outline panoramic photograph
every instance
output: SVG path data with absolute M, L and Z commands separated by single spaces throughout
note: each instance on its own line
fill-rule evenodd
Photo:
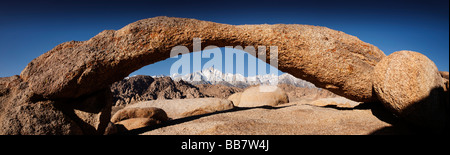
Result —
M 130 0 L 60 1 L 54 0 L 32 1 L 1 1 L 0 9 L 0 135 L 356 135 L 449 135 L 450 127 L 449 79 L 449 0 L 396 1 L 289 1 L 196 1 Z M 177 142 L 173 148 L 185 150 L 199 149 L 209 152 L 218 149 L 254 149 L 270 151 L 270 145 L 278 145 L 273 141 L 260 139 L 209 141 L 187 139 Z

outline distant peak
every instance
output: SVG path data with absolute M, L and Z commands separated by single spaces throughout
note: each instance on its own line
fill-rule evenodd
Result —
M 202 72 L 209 72 L 219 74 L 219 73 L 222 74 L 224 74 L 220 71 L 222 70 L 217 69 L 212 66 L 208 68 L 206 68 L 200 71 L 200 72 L 204 73 Z
M 218 70 L 213 67 L 215 66 L 211 66 L 211 67 L 203 69 L 202 71 L 209 71 Z

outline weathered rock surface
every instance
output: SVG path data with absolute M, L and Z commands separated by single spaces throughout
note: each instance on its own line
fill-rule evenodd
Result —
M 132 107 L 134 108 L 129 107 L 118 111 L 119 112 L 115 113 L 111 119 L 111 122 L 116 123 L 125 120 L 133 118 L 152 118 L 157 120 L 164 121 L 168 120 L 167 114 L 166 113 L 163 109 L 152 107 Z
M 64 110 L 65 114 L 73 118 L 82 129 L 84 134 L 93 135 L 99 135 L 103 134 L 106 128 L 111 117 L 112 99 L 112 94 L 107 88 L 98 92 L 91 94 L 88 96 L 81 97 L 76 99 L 64 101 L 65 102 L 61 103 L 61 108 Z
M 308 104 L 312 105 L 324 107 L 329 107 L 346 108 L 353 108 L 359 105 L 361 103 L 353 101 L 352 101 L 342 97 L 335 97 L 331 98 L 323 98 L 315 100 Z
M 232 102 L 228 100 L 224 99 L 214 98 L 199 98 L 195 99 L 185 99 L 163 100 L 157 100 L 141 102 L 126 106 L 123 110 L 137 108 L 154 107 L 162 109 L 167 113 L 168 117 L 174 119 L 191 116 L 227 110 L 234 108 L 234 106 Z
M 44 135 L 53 135 L 76 134 L 83 134 L 83 132 L 78 124 L 69 117 L 65 115 L 59 104 L 54 101 L 31 101 L 33 98 L 32 93 L 29 89 L 27 83 L 22 80 L 19 76 L 12 76 L 10 77 L 0 78 L 0 135 L 33 135 L 37 134 Z
M 280 84 L 276 86 L 278 87 L 287 93 L 288 96 L 290 101 L 291 102 L 295 101 L 299 99 L 306 98 L 314 99 L 327 98 L 338 97 L 337 95 L 325 89 L 315 88 L 296 87 L 292 85 L 284 84 Z
M 238 106 L 240 104 L 240 100 L 241 98 L 242 92 L 237 92 L 239 93 L 235 93 L 229 96 L 228 99 L 228 100 L 232 101 L 235 106 Z
M 443 98 L 444 94 L 444 84 L 441 76 L 435 64 L 425 56 L 419 53 L 410 51 L 399 51 L 391 54 L 383 59 L 376 65 L 374 73 L 374 80 L 373 84 L 375 92 L 384 105 L 398 115 L 416 124 L 431 128 L 438 132 L 443 130 L 448 120 L 448 106 Z
M 449 86 L 449 72 L 441 71 L 439 71 L 442 77 L 445 87 L 445 90 L 448 94 Z
M 111 30 L 106 30 L 86 41 L 74 41 L 63 43 L 59 45 L 30 62 L 22 72 L 20 76 L 28 82 L 34 95 L 47 99 L 53 99 L 76 98 L 106 88 L 114 82 L 122 79 L 134 71 L 146 65 L 169 58 L 171 49 L 176 46 L 183 45 L 192 50 L 193 44 L 193 38 L 198 37 L 202 39 L 202 46 L 215 45 L 219 47 L 240 45 L 245 46 L 249 45 L 254 46 L 262 45 L 271 46 L 278 46 L 279 70 L 293 74 L 292 75 L 314 83 L 318 87 L 325 88 L 337 94 L 356 101 L 368 101 L 373 100 L 372 93 L 371 73 L 375 64 L 385 56 L 383 52 L 373 45 L 363 42 L 356 37 L 341 32 L 318 26 L 276 24 L 278 25 L 241 25 L 237 26 L 183 18 L 157 17 L 138 21 L 130 24 L 117 31 Z M 270 61 L 270 50 L 266 50 L 267 57 L 266 62 Z
M 44 135 L 89 134 L 103 134 L 109 120 L 111 112 L 111 103 L 112 97 L 110 91 L 105 89 L 75 99 L 61 100 L 46 100 L 34 95 L 30 89 L 28 83 L 18 76 L 11 76 L 13 77 L 0 78 L 0 134 L 29 135 Z
M 443 71 L 439 71 L 440 75 L 444 78 L 448 80 L 449 78 L 449 72 Z
M 114 126 L 109 126 L 108 130 L 107 130 L 106 134 L 114 134 L 114 132 L 118 133 L 130 130 L 136 129 L 153 125 L 162 123 L 169 120 L 164 110 L 158 108 L 152 107 L 141 107 L 137 108 L 129 108 L 120 110 L 116 113 L 115 113 L 111 119 L 111 123 L 115 123 Z M 111 131 L 111 129 L 115 129 L 116 131 Z
M 119 126 L 119 132 L 121 127 L 123 126 L 124 129 L 121 129 L 124 131 L 121 131 L 122 132 L 131 130 L 141 128 L 150 126 L 158 124 L 162 123 L 160 122 L 162 121 L 151 118 L 130 118 L 116 123 L 116 126 Z
M 276 86 L 270 86 L 262 85 L 260 86 L 252 87 L 248 88 L 243 92 L 242 92 L 239 103 L 239 104 L 235 106 L 244 107 L 250 107 L 269 106 L 276 106 L 280 104 L 288 103 L 289 99 L 286 93 L 281 89 Z
M 12 108 L 7 110 L 3 113 L 2 121 L 0 125 L 0 135 L 56 135 L 79 134 L 83 134 L 81 128 L 61 111 L 56 108 L 50 100 L 45 102 L 40 102 L 33 104 L 24 104 L 15 106 Z

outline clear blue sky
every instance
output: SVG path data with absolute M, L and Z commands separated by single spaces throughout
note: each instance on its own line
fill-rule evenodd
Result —
M 80 41 L 87 40 L 105 29 L 117 30 L 130 23 L 138 20 L 158 16 L 184 17 L 236 25 L 245 24 L 303 24 L 324 26 L 356 36 L 362 40 L 378 47 L 388 55 L 398 50 L 413 50 L 424 54 L 434 61 L 439 69 L 445 71 L 449 71 L 449 0 L 434 0 L 412 1 L 399 0 L 349 1 L 264 1 L 232 1 L 146 1 L 134 0 L 126 1 L 110 0 L 96 1 L 78 0 L 28 1 L 12 0 L 0 2 L 0 77 L 10 76 L 18 74 L 31 60 L 48 51 L 57 45 L 64 42 L 74 40 Z M 171 65 L 169 61 L 158 63 L 148 74 L 155 75 L 168 74 Z

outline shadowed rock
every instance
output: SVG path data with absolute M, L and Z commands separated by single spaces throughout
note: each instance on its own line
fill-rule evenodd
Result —
M 449 78 L 449 72 L 443 71 L 439 71 L 439 72 L 443 79 L 444 78 L 448 80 Z
M 166 114 L 164 110 L 158 108 L 152 107 L 147 107 L 143 108 L 131 108 L 123 109 L 114 114 L 114 115 L 111 119 L 111 123 L 115 123 L 115 127 L 117 128 L 118 132 L 121 132 L 135 129 L 149 126 L 161 123 L 162 122 L 166 121 L 169 119 Z M 105 133 L 109 134 L 108 133 L 109 131 Z
M 442 132 L 446 123 L 448 114 L 444 90 L 444 84 L 441 76 L 435 64 L 428 58 L 420 53 L 409 51 L 397 51 L 386 57 L 377 64 L 375 68 L 373 85 L 376 93 L 381 102 L 388 108 L 396 114 L 416 124 L 432 129 L 436 132 Z
M 152 118 L 157 120 L 166 121 L 168 120 L 168 117 L 166 113 L 163 109 L 152 107 L 146 107 L 142 108 L 138 107 L 139 108 L 128 108 L 120 110 L 116 113 L 114 115 L 111 119 L 111 122 L 116 123 L 125 120 L 135 118 Z

